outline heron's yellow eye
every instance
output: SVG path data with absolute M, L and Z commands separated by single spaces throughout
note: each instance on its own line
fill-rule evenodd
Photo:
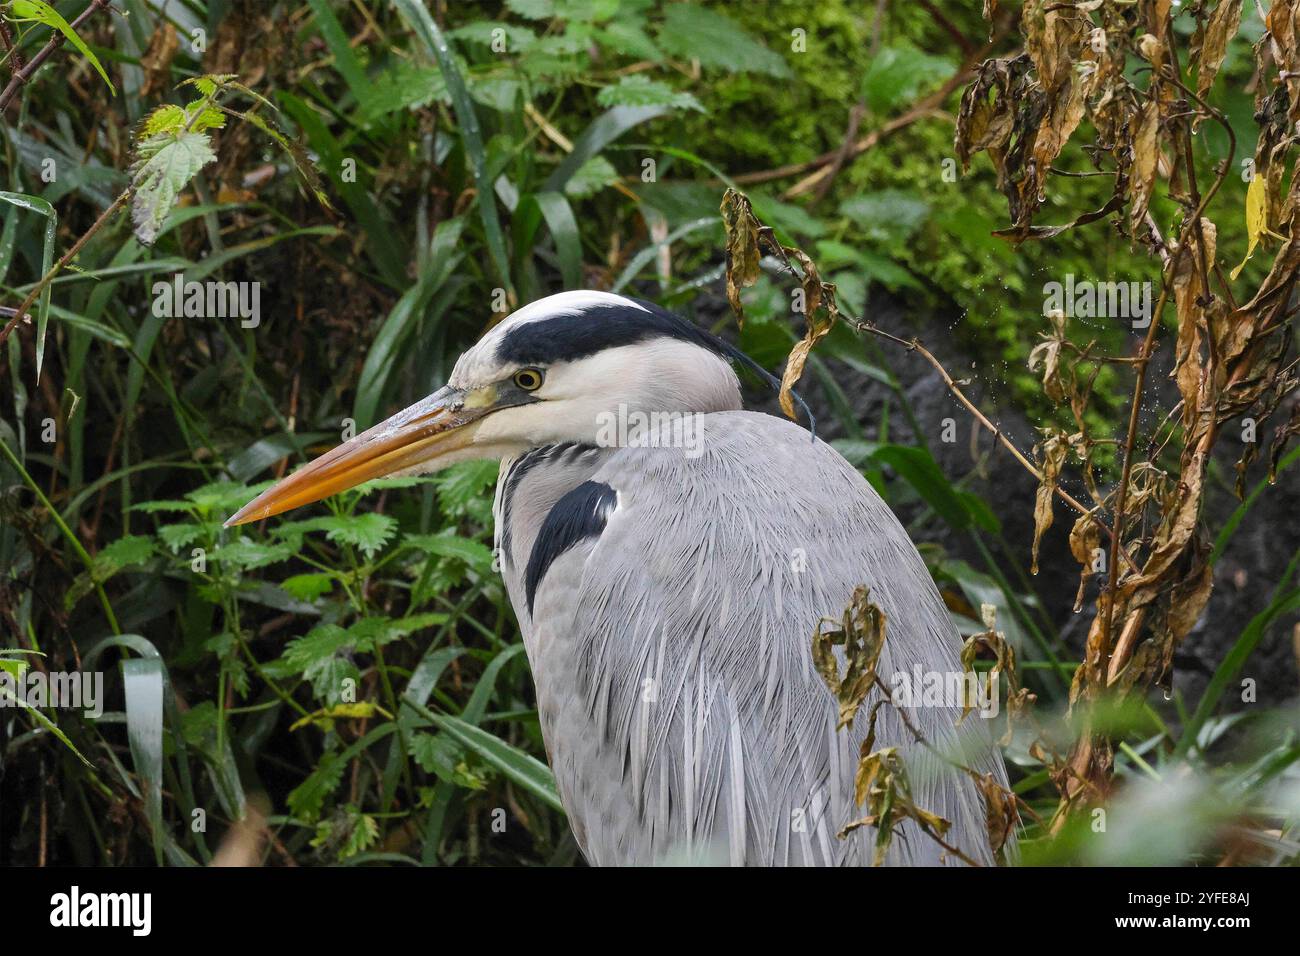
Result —
M 537 390 L 543 384 L 543 376 L 540 370 L 533 368 L 524 368 L 515 372 L 513 376 L 513 380 L 516 386 L 525 391 L 530 392 Z

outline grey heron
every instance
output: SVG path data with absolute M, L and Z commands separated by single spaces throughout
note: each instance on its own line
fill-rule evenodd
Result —
M 837 705 L 813 665 L 810 637 L 821 618 L 840 616 L 858 585 L 866 585 L 889 621 L 879 673 L 961 674 L 959 635 L 920 556 L 895 516 L 866 480 L 836 450 L 793 422 L 744 409 L 733 361 L 755 366 L 732 346 L 653 303 L 603 292 L 553 294 L 513 312 L 459 358 L 446 386 L 292 473 L 234 515 L 228 525 L 263 519 L 381 476 L 429 472 L 469 458 L 502 461 L 493 514 L 502 570 L 533 672 L 539 720 L 556 783 L 578 843 L 593 865 L 698 860 L 736 864 L 857 865 L 873 860 L 872 827 L 837 838 L 837 830 L 855 818 L 854 775 L 867 720 L 837 731 Z M 896 706 L 880 708 L 875 746 L 898 748 L 908 766 L 916 805 L 952 822 L 945 840 L 977 862 L 991 862 L 983 795 L 972 779 L 915 742 Z M 906 715 L 933 748 L 960 753 L 967 767 L 1006 785 L 1005 767 L 978 718 L 957 725 L 961 706 L 952 701 L 907 704 Z M 899 828 L 886 863 L 953 864 L 956 859 L 906 820 Z

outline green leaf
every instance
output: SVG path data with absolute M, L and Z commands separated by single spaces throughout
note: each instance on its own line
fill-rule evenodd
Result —
M 363 120 L 373 121 L 389 113 L 422 107 L 436 101 L 447 105 L 451 105 L 451 98 L 444 75 L 436 67 L 406 59 L 394 58 L 388 67 L 376 76 L 372 85 L 372 92 L 362 113 Z
M 691 93 L 675 91 L 668 85 L 652 79 L 642 73 L 622 76 L 617 84 L 603 88 L 597 96 L 597 102 L 602 106 L 663 106 L 675 109 L 688 109 L 705 112 L 704 108 Z
M 148 819 L 150 823 L 156 855 L 160 858 L 164 832 L 162 817 L 163 716 L 165 673 L 161 659 L 146 657 L 122 661 L 128 742 L 136 774 L 139 779 Z
M 345 651 L 350 652 L 354 650 L 355 635 L 337 625 L 329 624 L 315 627 L 305 635 L 289 642 L 279 663 L 290 673 L 299 674 L 312 684 L 314 696 L 330 704 L 342 702 L 343 681 L 349 678 L 359 683 L 359 672 L 355 664 L 339 654 Z
M 474 773 L 465 760 L 464 749 L 455 741 L 446 735 L 418 732 L 411 736 L 408 748 L 409 754 L 424 771 L 461 788 L 477 790 L 485 789 L 486 781 L 481 775 Z
M 0 199 L 22 209 L 40 214 L 46 218 L 42 250 L 41 276 L 48 274 L 52 267 L 57 228 L 57 213 L 51 204 L 43 198 L 19 193 L 0 191 Z M 39 382 L 43 358 L 52 290 L 52 286 L 48 283 L 38 298 L 37 308 L 36 365 L 36 378 Z
M 144 140 L 138 146 L 136 161 L 132 168 L 132 182 L 135 189 L 132 212 L 136 238 L 144 245 L 153 245 L 165 219 L 178 200 L 180 193 L 203 166 L 216 160 L 207 135 L 194 132 L 156 134 Z
M 490 513 L 491 500 L 488 490 L 494 486 L 499 472 L 499 463 L 490 460 L 459 463 L 436 474 L 435 481 L 439 495 L 439 505 L 447 518 L 456 518 L 474 514 L 480 517 Z
M 458 40 L 464 40 L 490 47 L 500 39 L 504 43 L 504 52 L 509 54 L 520 53 L 525 51 L 536 43 L 537 37 L 530 29 L 504 22 L 480 20 L 471 22 L 449 31 L 447 35 Z
M 379 833 L 378 824 L 373 816 L 360 813 L 349 814 L 349 821 L 350 827 L 348 835 L 339 850 L 338 857 L 340 861 L 349 859 L 369 848 L 378 839 Z
M 565 196 L 554 192 L 542 192 L 533 197 L 542 213 L 555 243 L 565 289 L 580 289 L 583 283 L 581 239 L 577 222 L 571 206 Z
M 111 94 L 116 95 L 115 88 L 99 60 L 73 28 L 56 10 L 43 0 L 12 0 L 11 9 L 14 19 L 20 21 L 36 21 L 58 30 L 82 55 L 86 57 L 108 86 Z
M 840 214 L 854 220 L 870 239 L 889 244 L 900 243 L 910 238 L 929 216 L 930 204 L 914 193 L 900 190 L 882 190 L 849 198 L 842 202 L 839 210 Z
M 950 483 L 929 452 L 921 448 L 897 445 L 880 445 L 872 453 L 872 459 L 893 468 L 937 513 L 955 529 L 962 530 L 971 526 L 972 522 L 989 531 L 996 531 L 999 523 L 986 504 L 976 496 L 956 488 Z
M 664 23 L 656 39 L 666 51 L 681 58 L 698 60 L 702 66 L 722 69 L 732 72 L 758 72 L 777 77 L 790 76 L 790 70 L 784 59 L 744 31 L 741 27 L 718 10 L 692 4 L 681 3 L 667 6 L 664 12 Z
M 554 809 L 563 812 L 552 773 L 546 765 L 486 731 L 456 717 L 434 713 L 409 701 L 405 701 L 459 743 L 478 754 L 483 760 L 520 786 L 537 796 Z
M 664 59 L 664 54 L 639 25 L 620 21 L 614 21 L 595 31 L 594 36 L 599 44 L 619 54 L 638 60 L 646 60 L 658 63 Z
M 293 557 L 296 549 L 289 542 L 269 545 L 246 538 L 242 538 L 221 547 L 211 555 L 213 560 L 242 570 L 250 570 L 281 562 Z
M 0 658 L 0 671 L 8 674 L 17 680 L 22 678 L 29 667 L 29 662 L 22 660 L 16 660 Z M 7 650 L 0 653 L 8 653 Z
M 307 573 L 293 576 L 283 581 L 280 586 L 298 600 L 311 602 L 333 590 L 334 586 L 334 575 L 326 573 Z
M 186 497 L 201 514 L 208 515 L 213 514 L 224 515 L 241 507 L 272 483 L 266 482 L 250 487 L 237 482 L 221 481 L 207 484 L 186 494 Z M 151 505 L 165 505 L 171 503 L 163 502 L 156 502 Z M 149 510 L 150 505 L 143 505 L 142 509 Z
M 287 801 L 290 810 L 294 816 L 313 823 L 320 816 L 325 798 L 332 794 L 341 781 L 347 762 L 337 754 L 326 753 L 314 771 L 297 787 L 288 794 Z
M 206 529 L 201 525 L 190 523 L 180 523 L 158 527 L 157 535 L 172 553 L 177 553 L 182 548 L 202 538 Z
M 492 550 L 480 542 L 451 533 L 442 533 L 429 535 L 409 535 L 402 541 L 402 547 L 416 550 L 434 556 L 454 558 L 482 573 L 490 572 L 494 559 Z
M 147 536 L 127 536 L 113 542 L 92 558 L 91 571 L 81 573 L 72 583 L 65 595 L 65 605 L 69 610 L 98 584 L 102 584 L 123 569 L 145 563 L 153 554 L 153 541 Z
M 187 118 L 186 110 L 176 104 L 164 104 L 150 113 L 145 122 L 143 129 L 143 137 L 148 137 L 164 133 L 174 133 L 180 131 L 185 125 Z
M 877 114 L 886 114 L 917 99 L 921 91 L 949 78 L 955 70 L 954 63 L 944 58 L 928 54 L 909 44 L 886 46 L 873 58 L 863 77 L 862 94 L 869 108 Z
M 525 19 L 540 20 L 547 20 L 552 18 L 556 15 L 555 4 L 552 0 L 506 0 L 506 7 L 514 13 Z
M 564 195 L 577 199 L 588 198 L 618 179 L 617 171 L 608 160 L 601 156 L 594 156 L 576 170 L 565 186 Z M 543 193 L 548 196 L 557 195 L 553 193 Z
M 318 525 L 330 541 L 356 547 L 369 559 L 377 552 L 382 549 L 398 528 L 396 520 L 390 516 L 376 513 L 366 513 L 358 515 L 335 516 L 319 519 Z
M 363 618 L 348 628 L 348 633 L 356 650 L 362 652 L 372 652 L 376 649 L 424 628 L 444 623 L 448 617 L 445 613 L 434 612 L 395 619 L 383 616 L 374 616 Z

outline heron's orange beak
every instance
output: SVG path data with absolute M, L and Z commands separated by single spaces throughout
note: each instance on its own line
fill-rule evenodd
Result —
M 356 486 L 364 482 L 415 467 L 470 444 L 479 425 L 479 419 L 498 406 L 491 388 L 467 392 L 447 386 L 324 454 L 255 498 L 225 522 L 227 527 L 263 519 L 305 505 Z

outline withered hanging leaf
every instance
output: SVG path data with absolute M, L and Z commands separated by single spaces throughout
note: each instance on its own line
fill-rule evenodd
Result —
M 1069 542 L 1072 555 L 1081 566 L 1079 584 L 1073 610 L 1077 613 L 1081 610 L 1083 597 L 1087 581 L 1094 572 L 1094 563 L 1100 543 L 1100 527 L 1093 511 L 1079 516 L 1071 530 Z
M 1225 57 L 1228 43 L 1236 34 L 1240 25 L 1243 4 L 1243 0 L 1219 0 L 1205 25 L 1203 37 L 1199 28 L 1192 41 L 1192 59 L 1198 59 L 1197 88 L 1198 95 L 1204 97 L 1210 90 Z M 1199 59 L 1197 56 L 1199 39 Z
M 884 861 L 897 825 L 908 819 L 915 821 L 922 831 L 941 839 L 951 827 L 950 821 L 918 806 L 914 802 L 904 764 L 896 748 L 885 748 L 874 752 L 862 751 L 855 777 L 855 801 L 869 811 L 867 815 L 845 825 L 838 833 L 840 840 L 863 826 L 877 827 L 873 865 L 880 866 Z
M 740 294 L 741 289 L 753 285 L 761 275 L 759 238 L 761 225 L 754 215 L 750 201 L 745 195 L 729 187 L 724 194 L 720 209 L 726 233 L 726 290 L 729 303 L 739 321 L 743 322 L 744 314 Z
M 1069 448 L 1068 438 L 1062 434 L 1049 429 L 1044 431 L 1047 437 L 1036 449 L 1040 457 L 1041 480 L 1037 490 L 1034 511 L 1034 534 L 1031 555 L 1031 573 L 1036 575 L 1038 571 L 1038 555 L 1041 537 L 1053 524 L 1052 502 L 1059 474 Z
M 959 110 L 954 141 L 954 148 L 963 170 L 968 169 L 971 155 L 987 149 L 995 157 L 1005 148 L 1013 129 L 1015 113 L 1011 88 L 1028 66 L 1028 58 L 1023 56 L 1015 59 L 990 59 L 981 64 L 974 80 L 964 92 Z M 1000 166 L 1000 159 L 994 158 L 995 165 Z
M 1138 234 L 1145 218 L 1153 192 L 1159 153 L 1158 137 L 1159 123 L 1159 102 L 1153 96 L 1143 109 L 1133 141 L 1132 167 L 1130 173 L 1130 225 L 1133 232 Z
M 1044 340 L 1032 349 L 1028 358 L 1027 366 L 1030 371 L 1036 372 L 1041 364 L 1043 370 L 1042 378 L 1045 395 L 1054 402 L 1063 402 L 1066 396 L 1066 389 L 1060 378 L 1060 351 L 1066 340 L 1066 315 L 1061 309 L 1052 309 L 1046 316 L 1052 328 L 1051 333 L 1041 333 L 1040 338 Z
M 1000 682 L 1004 676 L 1007 682 L 1007 723 L 1001 743 L 1009 744 L 1012 737 L 1014 720 L 1025 715 L 1037 697 L 1021 687 L 1015 651 L 1002 632 L 997 630 L 996 607 L 987 603 L 981 605 L 981 616 L 986 629 L 967 638 L 962 647 L 960 658 L 964 671 L 980 680 L 974 669 L 975 660 L 981 655 L 993 657 L 993 666 L 986 672 L 977 692 L 984 700 L 970 700 L 971 691 L 976 689 L 964 682 L 963 712 L 956 723 L 961 723 L 975 706 L 986 706 L 998 700 Z
M 854 716 L 876 680 L 876 672 L 886 635 L 886 617 L 883 611 L 869 599 L 869 588 L 860 585 L 854 592 L 840 622 L 823 618 L 812 636 L 812 657 L 818 672 L 837 701 L 839 708 L 838 729 L 851 728 Z M 834 651 L 836 647 L 842 648 L 845 666 L 842 678 Z
M 990 846 L 995 856 L 1000 854 L 1019 822 L 1020 818 L 1015 793 L 998 784 L 992 773 L 975 776 L 975 781 L 985 799 L 986 823 Z
M 260 113 L 255 108 L 245 113 L 243 117 L 269 136 L 288 154 L 295 169 L 318 203 L 326 209 L 332 208 L 313 160 L 302 143 L 282 131 L 274 121 Z
M 830 332 L 839 316 L 833 284 L 821 282 L 811 260 L 800 251 L 786 249 L 796 253 L 804 269 L 803 285 L 807 307 L 806 317 L 807 325 L 804 338 L 795 344 L 788 357 L 780 384 L 779 399 L 782 410 L 791 420 L 796 418 L 792 392 L 802 375 L 808 357 L 815 345 Z
M 1204 250 L 1200 249 L 1197 231 L 1189 229 L 1187 247 L 1176 256 L 1177 263 L 1172 282 L 1178 325 L 1174 371 L 1170 374 L 1176 381 L 1183 400 L 1183 420 L 1185 425 L 1191 425 L 1204 403 L 1201 394 L 1203 370 L 1202 351 L 1206 332 L 1209 328 L 1205 310 L 1212 303 L 1201 268 L 1201 263 L 1214 264 L 1217 246 L 1217 229 L 1209 218 L 1202 218 L 1200 234 L 1204 239 Z
M 1124 206 L 1124 197 L 1122 191 L 1116 191 L 1103 207 L 1083 214 L 1068 223 L 1044 226 L 1032 225 L 1027 227 L 1000 229 L 992 232 L 992 236 L 1018 243 L 1027 239 L 1043 240 L 1052 238 L 1070 229 L 1096 221 Z
M 1055 3 L 1048 0 L 1025 0 L 1022 10 L 1022 30 L 1026 37 L 1025 47 L 1034 64 L 1040 84 L 1051 95 L 1070 79 L 1074 63 L 1087 32 L 1087 19 L 1076 12 L 1072 5 Z

